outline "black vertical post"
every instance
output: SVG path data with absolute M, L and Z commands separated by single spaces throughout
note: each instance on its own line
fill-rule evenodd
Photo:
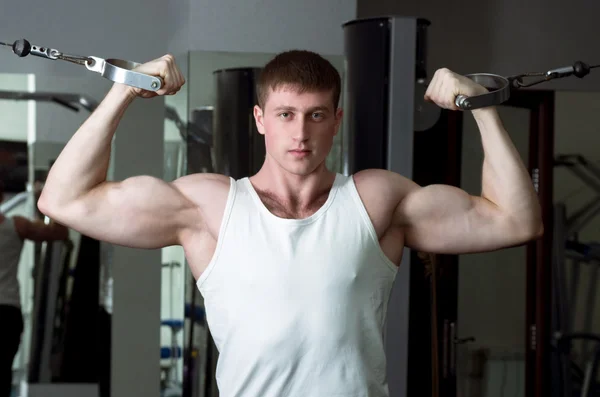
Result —
M 261 68 L 233 68 L 214 71 L 216 87 L 216 103 L 213 116 L 213 149 L 215 172 L 230 176 L 236 179 L 248 176 L 258 171 L 264 161 L 265 151 L 264 138 L 257 131 L 253 116 L 253 109 L 256 102 L 256 81 Z
M 414 162 L 414 133 L 415 86 L 418 80 L 426 77 L 426 32 L 429 22 L 423 19 L 406 17 L 384 17 L 351 21 L 343 25 L 344 30 L 346 66 L 345 75 L 343 157 L 343 172 L 348 175 L 370 168 L 387 169 L 412 179 Z M 413 254 L 406 248 L 390 299 L 385 332 L 390 396 L 397 397 L 410 395 L 411 385 L 427 383 L 412 378 L 414 363 L 408 364 L 409 356 L 414 347 L 411 338 L 430 326 L 428 316 L 425 324 L 419 319 L 413 322 L 411 312 L 417 312 L 411 304 L 412 293 L 422 294 L 424 286 L 419 284 L 419 291 L 412 291 L 411 262 L 416 261 Z M 429 379 L 430 371 L 416 371 L 422 375 Z M 426 352 L 419 355 L 416 361 L 420 361 Z M 413 324 L 420 329 L 413 333 Z M 429 308 L 428 301 L 420 301 L 425 305 Z M 419 392 L 427 394 L 421 387 Z M 418 267 L 417 271 L 421 272 L 423 267 Z

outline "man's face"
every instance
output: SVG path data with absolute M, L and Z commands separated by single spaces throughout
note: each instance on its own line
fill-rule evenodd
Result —
M 258 106 L 254 107 L 254 115 L 258 130 L 265 138 L 266 150 L 268 156 L 288 172 L 298 175 L 307 175 L 315 171 L 325 160 L 332 147 L 334 137 L 337 133 L 342 117 L 342 109 L 334 109 L 332 91 L 299 93 L 292 87 L 283 87 L 274 91 L 270 91 L 263 109 Z

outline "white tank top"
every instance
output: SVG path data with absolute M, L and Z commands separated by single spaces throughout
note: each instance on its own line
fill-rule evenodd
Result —
M 18 266 L 20 259 L 23 243 L 17 232 L 12 218 L 6 217 L 0 224 L 0 305 L 8 305 L 20 307 L 20 292 L 18 280 Z
M 208 325 L 219 352 L 216 374 L 220 395 L 231 397 L 360 397 L 379 397 L 388 396 L 384 347 L 384 325 L 390 295 L 397 268 L 384 254 L 379 244 L 374 228 L 359 196 L 352 178 L 338 174 L 325 204 L 313 215 L 304 219 L 283 219 L 272 214 L 264 205 L 248 179 L 232 180 L 214 256 L 206 269 L 196 283 L 204 298 Z

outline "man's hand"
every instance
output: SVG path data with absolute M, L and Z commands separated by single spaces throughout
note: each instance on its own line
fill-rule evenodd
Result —
M 156 96 L 171 95 L 175 95 L 185 83 L 185 78 L 176 64 L 173 56 L 168 54 L 162 57 L 143 64 L 134 69 L 134 71 L 156 77 L 160 78 L 163 83 L 161 89 L 155 92 L 133 87 L 128 87 L 129 91 L 135 96 L 143 98 L 151 98 Z
M 441 68 L 436 71 L 433 78 L 428 87 L 424 97 L 426 101 L 432 102 L 445 109 L 456 110 L 461 110 L 455 104 L 455 100 L 457 96 L 462 95 L 469 97 L 484 94 L 488 92 L 486 88 L 476 83 L 472 80 L 466 77 L 457 74 L 445 68 Z

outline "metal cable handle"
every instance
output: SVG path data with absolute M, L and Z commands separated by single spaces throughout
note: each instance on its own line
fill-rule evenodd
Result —
M 41 46 L 33 45 L 25 39 L 21 39 L 16 41 L 12 44 L 0 42 L 0 45 L 11 47 L 14 53 L 20 57 L 24 57 L 28 55 L 32 55 L 52 60 L 62 60 L 84 66 L 89 70 L 98 73 L 103 77 L 114 82 L 123 84 L 150 91 L 157 91 L 164 85 L 160 78 L 137 72 L 133 70 L 140 65 L 139 63 L 117 59 L 103 59 L 98 57 L 90 56 L 69 55 L 52 48 Z
M 580 61 L 576 61 L 572 66 L 563 67 L 543 72 L 526 73 L 514 76 L 506 77 L 493 74 L 480 73 L 464 75 L 486 88 L 489 92 L 485 94 L 469 97 L 462 95 L 457 96 L 455 100 L 455 105 L 459 108 L 465 110 L 472 110 L 485 107 L 500 105 L 509 99 L 513 89 L 528 87 L 559 78 L 567 77 L 573 75 L 581 79 L 589 73 L 591 69 L 600 67 L 600 64 L 590 66 Z M 525 83 L 523 78 L 538 77 L 540 78 L 529 83 Z
M 475 74 L 465 75 L 467 77 L 486 88 L 490 92 L 483 94 L 470 97 L 463 95 L 458 95 L 455 100 L 455 105 L 461 109 L 465 110 L 469 110 L 497 105 L 506 101 L 510 98 L 511 90 L 511 82 L 506 78 L 498 75 L 482 73 Z
M 571 66 L 558 68 L 544 72 L 526 73 L 509 77 L 505 77 L 494 74 L 484 73 L 469 74 L 465 76 L 473 80 L 488 89 L 488 93 L 470 97 L 460 95 L 455 98 L 455 105 L 461 110 L 472 110 L 485 107 L 500 105 L 510 98 L 511 90 L 524 87 L 528 87 L 554 79 L 566 77 L 573 75 L 580 78 L 588 74 L 592 68 L 600 67 L 600 65 L 590 66 L 578 60 Z M 162 80 L 156 77 L 133 71 L 140 63 L 117 59 L 104 59 L 96 57 L 65 54 L 55 49 L 41 46 L 31 45 L 29 41 L 22 39 L 16 41 L 12 44 L 0 42 L 0 45 L 11 47 L 16 55 L 23 57 L 29 54 L 53 60 L 62 60 L 85 66 L 89 70 L 100 74 L 111 81 L 150 91 L 157 91 L 163 86 Z M 525 77 L 540 77 L 542 78 L 527 84 L 522 82 Z

